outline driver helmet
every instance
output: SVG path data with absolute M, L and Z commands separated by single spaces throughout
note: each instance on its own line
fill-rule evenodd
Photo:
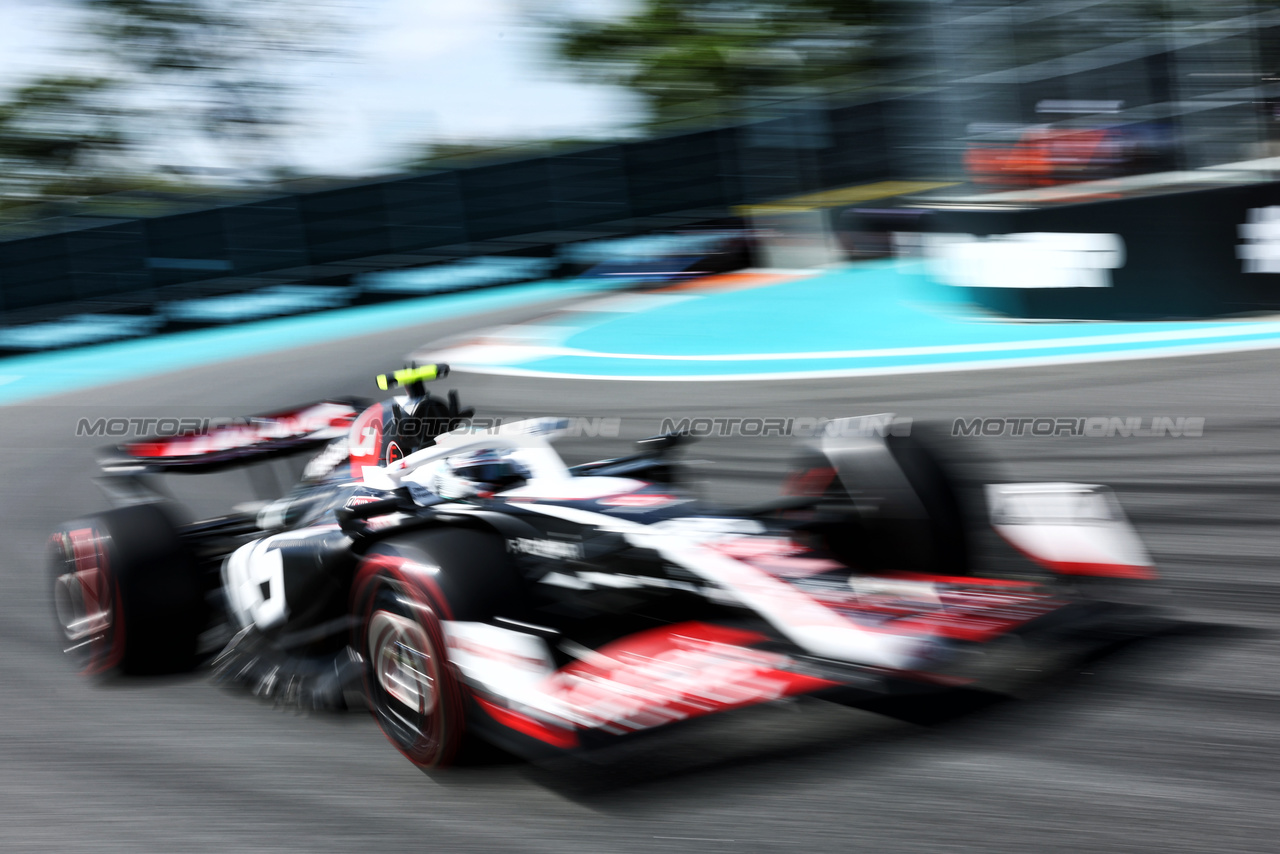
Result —
M 486 449 L 448 458 L 443 468 L 435 477 L 434 491 L 445 498 L 487 497 L 495 493 L 513 488 L 526 482 L 530 475 L 527 468 L 512 458 L 510 451 Z

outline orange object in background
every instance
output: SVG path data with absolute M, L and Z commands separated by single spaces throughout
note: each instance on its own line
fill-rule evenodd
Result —
M 710 291 L 743 289 L 774 284 L 795 278 L 795 274 L 771 272 L 733 272 L 700 277 L 653 290 L 652 293 L 663 293 L 685 291 Z
M 1040 187 L 1075 181 L 1107 177 L 1116 173 L 1123 160 L 1117 135 L 1113 131 L 1105 129 L 1033 129 L 1025 132 L 1017 142 L 1005 146 L 976 144 L 967 149 L 964 156 L 965 167 L 972 181 L 976 184 L 1021 187 Z

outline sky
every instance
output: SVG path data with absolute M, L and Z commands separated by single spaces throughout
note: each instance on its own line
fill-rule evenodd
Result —
M 384 170 L 414 144 L 435 139 L 445 141 L 605 135 L 636 119 L 641 105 L 630 93 L 615 87 L 585 83 L 551 62 L 545 39 L 529 22 L 528 7 L 539 2 L 592 15 L 616 14 L 627 8 L 624 0 L 336 0 L 346 37 L 341 57 L 294 68 L 304 87 L 299 99 L 301 127 L 284 142 L 288 158 L 302 171 L 326 174 L 369 174 Z M 0 0 L 0 86 L 8 88 L 29 74 L 67 69 L 67 51 L 77 47 L 71 10 L 45 0 Z

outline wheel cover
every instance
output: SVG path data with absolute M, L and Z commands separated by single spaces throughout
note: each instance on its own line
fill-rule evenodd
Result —
M 435 650 L 424 628 L 414 620 L 385 610 L 374 611 L 369 623 L 368 644 L 370 659 L 378 685 L 391 698 L 418 716 L 428 718 L 435 712 L 438 701 L 437 682 L 438 674 Z M 419 725 L 415 727 L 421 734 L 423 727 Z

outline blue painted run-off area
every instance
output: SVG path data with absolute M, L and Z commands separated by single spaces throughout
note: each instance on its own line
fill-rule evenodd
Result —
M 539 347 L 496 349 L 492 355 L 474 351 L 476 370 L 495 373 L 529 373 L 568 376 L 632 378 L 710 378 L 905 373 L 1280 347 L 1280 319 L 1154 322 L 1021 322 L 981 313 L 966 303 L 964 290 L 939 284 L 916 262 L 876 262 L 753 288 L 652 296 L 647 308 L 638 300 L 617 312 L 595 312 L 549 321 L 558 328 L 552 341 L 544 336 Z
M 546 336 L 527 326 L 529 346 L 467 347 L 454 367 L 497 373 L 592 377 L 698 379 L 906 373 L 1280 347 L 1280 320 L 1180 322 L 1017 322 L 980 314 L 965 304 L 963 291 L 935 283 L 916 265 L 893 262 L 862 265 L 755 288 L 632 296 L 610 311 L 604 306 L 552 318 Z M 422 298 L 111 343 L 0 360 L 0 405 L 49 395 L 333 340 L 561 298 L 593 295 L 628 285 L 626 281 L 547 281 Z
M 0 358 L 0 404 L 10 404 L 44 396 L 307 345 L 572 296 L 589 294 L 621 286 L 623 282 L 580 281 L 549 281 L 406 300 L 300 316 L 130 340 L 47 353 Z M 388 358 L 399 359 L 403 353 L 389 353 Z

